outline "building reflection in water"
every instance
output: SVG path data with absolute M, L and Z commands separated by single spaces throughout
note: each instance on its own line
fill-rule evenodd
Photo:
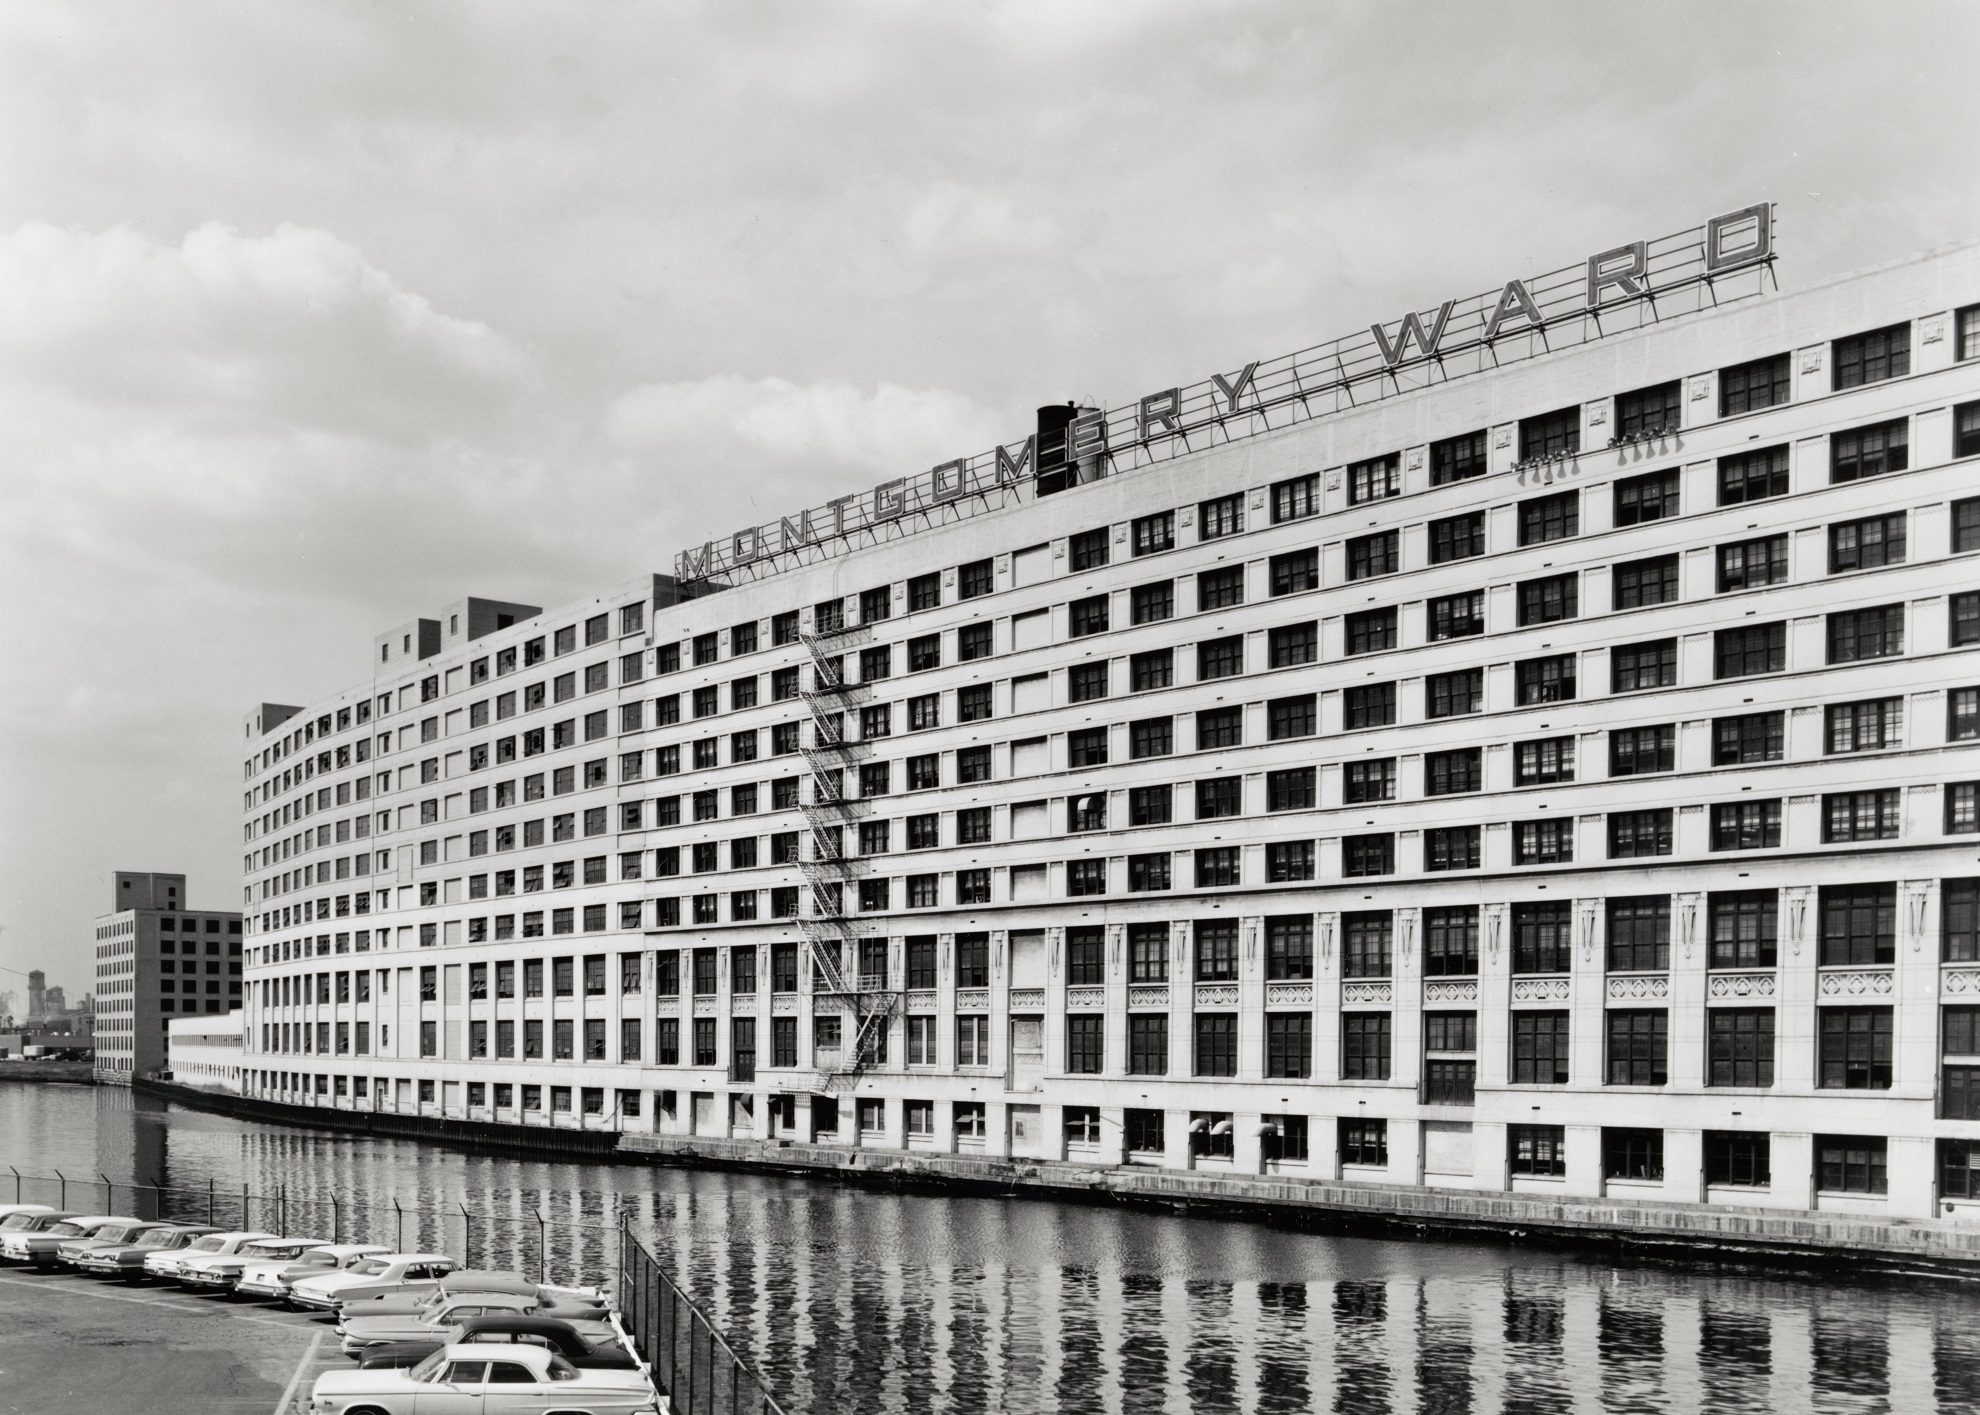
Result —
M 611 1271 L 620 1216 L 668 1263 L 735 1343 L 759 1362 L 794 1411 L 1077 1412 L 1160 1415 L 1423 1412 L 1427 1415 L 1724 1411 L 1923 1414 L 1980 1411 L 1980 1333 L 1966 1291 L 1945 1286 L 1819 1282 L 1722 1272 L 1708 1264 L 1626 1265 L 1512 1248 L 1334 1238 L 1205 1219 L 1070 1204 L 872 1193 L 774 1177 L 510 1160 L 252 1125 L 157 1107 L 119 1092 L 0 1085 L 0 1132 L 15 1138 L 10 1162 L 70 1173 L 138 1173 L 201 1195 L 212 1180 L 226 1221 L 238 1212 L 239 1185 L 283 1197 L 287 1228 L 461 1253 L 479 1265 L 535 1271 L 547 1261 L 557 1274 L 604 1278 Z M 250 1220 L 273 1226 L 279 1213 L 260 1207 Z

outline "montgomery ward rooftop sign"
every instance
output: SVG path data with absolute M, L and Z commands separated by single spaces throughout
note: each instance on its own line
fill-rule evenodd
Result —
M 1117 408 L 1082 412 L 1066 431 L 1069 460 L 1099 459 L 1109 475 L 1572 346 L 1757 292 L 1775 254 L 1772 205 L 1765 203 L 1733 211 L 1671 236 L 1627 243 L 1545 275 L 1511 280 L 1497 290 L 1418 311 L 1319 346 L 1156 392 Z M 768 574 L 864 544 L 990 510 L 1020 496 L 1038 471 L 1035 435 L 886 483 L 677 554 L 674 574 L 687 581 Z

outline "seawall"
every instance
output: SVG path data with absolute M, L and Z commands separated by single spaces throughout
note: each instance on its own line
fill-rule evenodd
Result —
M 1980 1225 L 1942 1220 L 1885 1220 L 1863 1216 L 1590 1198 L 1559 1198 L 1410 1186 L 1345 1183 L 1127 1166 L 1111 1166 L 697 1136 L 665 1136 L 533 1127 L 291 1105 L 143 1080 L 135 1089 L 175 1102 L 257 1121 L 392 1136 L 480 1151 L 603 1162 L 730 1169 L 900 1190 L 942 1191 L 1158 1208 L 1321 1231 L 1408 1238 L 1439 1237 L 1605 1249 L 1638 1257 L 1746 1263 L 1832 1273 L 1840 1262 L 1856 1272 L 1980 1280 Z

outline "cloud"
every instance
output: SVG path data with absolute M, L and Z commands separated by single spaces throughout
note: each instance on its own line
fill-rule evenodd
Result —
M 221 223 L 202 224 L 174 244 L 160 243 L 125 225 L 89 232 L 31 222 L 0 241 L 0 364 L 14 380 L 53 390 L 96 409 L 139 409 L 177 421 L 308 428 L 417 442 L 466 418 L 484 415 L 529 379 L 530 359 L 516 344 L 480 322 L 442 313 L 367 260 L 360 250 L 329 232 L 286 224 L 265 235 L 249 235 Z
M 1051 246 L 1059 236 L 1056 224 L 1047 216 L 1021 216 L 1006 195 L 978 190 L 951 180 L 941 180 L 923 193 L 908 210 L 903 226 L 909 249 L 920 255 L 971 255 L 1006 250 L 1037 251 Z
M 623 450 L 662 455 L 676 471 L 698 466 L 719 475 L 734 470 L 838 469 L 850 476 L 884 477 L 909 474 L 948 458 L 982 450 L 998 439 L 995 420 L 964 395 L 941 389 L 912 389 L 884 383 L 868 393 L 846 382 L 826 381 L 806 385 L 773 376 L 756 380 L 719 376 L 700 380 L 640 386 L 619 397 L 605 414 L 609 437 Z

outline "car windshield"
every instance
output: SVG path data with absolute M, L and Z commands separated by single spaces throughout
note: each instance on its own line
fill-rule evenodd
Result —
M 45 1230 L 52 1236 L 75 1236 L 83 1234 L 88 1230 L 82 1225 L 72 1221 L 58 1223 Z
M 220 1235 L 211 1235 L 200 1238 L 189 1246 L 192 1252 L 217 1252 L 225 1245 L 225 1238 Z
M 181 1239 L 183 1235 L 164 1229 L 157 1229 L 146 1232 L 138 1241 L 136 1247 L 153 1248 L 172 1246 L 175 1239 Z
M 32 1228 L 38 1215 L 31 1213 L 18 1213 L 7 1216 L 4 1220 L 0 1220 L 0 1231 L 18 1231 Z
M 374 1258 L 364 1260 L 354 1265 L 350 1270 L 354 1273 L 361 1275 L 375 1275 L 385 1272 L 389 1266 L 387 1262 Z
M 418 1382 L 434 1382 L 447 1363 L 446 1351 L 444 1347 L 416 1364 L 409 1374 L 411 1380 Z

